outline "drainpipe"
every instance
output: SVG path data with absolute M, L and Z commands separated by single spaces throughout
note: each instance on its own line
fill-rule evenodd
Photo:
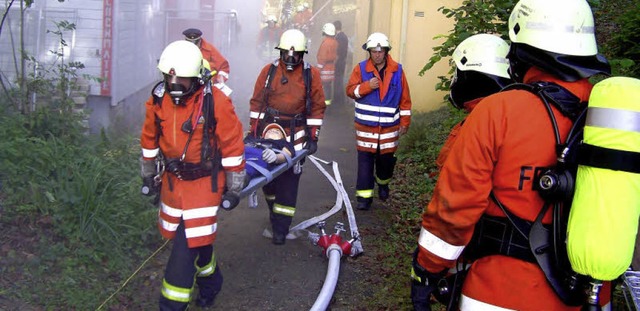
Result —
M 406 43 L 407 38 L 408 18 L 409 4 L 409 0 L 403 0 L 402 6 L 401 25 L 400 42 L 399 63 L 405 63 Z

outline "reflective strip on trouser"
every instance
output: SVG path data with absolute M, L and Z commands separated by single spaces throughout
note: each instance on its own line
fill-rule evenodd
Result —
M 358 151 L 358 172 L 356 190 L 356 196 L 359 197 L 367 198 L 367 193 L 369 198 L 373 196 L 373 190 L 376 180 L 387 181 L 383 184 L 388 184 L 392 178 L 395 165 L 396 159 L 393 153 L 389 153 L 383 154 Z
M 294 214 L 297 201 L 297 196 L 301 174 L 296 174 L 293 172 L 293 168 L 290 168 L 272 181 L 263 187 L 264 197 L 275 196 L 275 200 L 273 201 L 273 205 L 269 204 L 270 214 L 270 219 L 273 232 L 285 234 L 289 233 L 289 228 L 292 222 L 292 218 Z
M 184 310 L 187 306 L 194 288 L 194 281 L 199 271 L 198 266 L 213 268 L 216 266 L 213 254 L 213 246 L 211 245 L 193 248 L 188 248 L 184 228 L 184 223 L 181 221 L 174 237 L 172 251 L 166 266 L 165 272 L 159 305 L 161 310 Z M 216 286 L 208 284 L 214 281 L 212 278 L 198 278 L 198 285 L 202 291 L 203 288 L 210 288 Z
M 462 294 L 460 298 L 460 302 L 459 309 L 461 311 L 475 311 L 479 310 L 488 311 L 514 311 L 513 309 L 509 309 L 500 307 L 479 301 L 469 297 Z

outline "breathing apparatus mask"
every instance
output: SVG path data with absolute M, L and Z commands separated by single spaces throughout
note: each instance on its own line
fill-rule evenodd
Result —
M 293 46 L 290 50 L 285 50 L 281 49 L 280 53 L 280 57 L 284 64 L 285 64 L 286 68 L 287 71 L 291 71 L 298 65 L 302 63 L 303 59 L 303 52 L 298 52 L 294 51 Z
M 165 89 L 167 90 L 173 101 L 177 105 L 183 105 L 186 100 L 197 90 L 201 83 L 200 79 L 195 77 L 179 77 L 174 74 L 168 73 L 170 74 L 165 74 L 164 77 Z M 188 83 L 188 87 L 184 85 Z

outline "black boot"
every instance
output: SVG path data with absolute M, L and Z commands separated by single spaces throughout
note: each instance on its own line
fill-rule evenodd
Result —
M 380 200 L 385 201 L 389 198 L 389 186 L 387 185 L 379 185 L 378 188 L 378 195 Z
M 196 305 L 199 307 L 204 308 L 213 306 L 215 299 L 217 295 L 221 290 L 223 281 L 223 277 L 219 266 L 216 266 L 215 272 L 210 276 L 211 280 L 210 284 L 207 284 L 206 288 L 201 285 L 198 296 L 196 300 Z
M 286 233 L 279 233 L 274 231 L 273 234 L 272 239 L 272 243 L 276 245 L 281 245 L 285 244 L 286 240 Z
M 359 210 L 368 210 L 371 208 L 372 200 L 371 198 L 365 198 L 357 197 L 357 207 L 355 207 Z

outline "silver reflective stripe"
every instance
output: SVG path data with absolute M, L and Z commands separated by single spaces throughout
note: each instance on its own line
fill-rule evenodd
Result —
M 400 115 L 403 116 L 410 116 L 411 114 L 411 110 L 400 110 Z
M 165 204 L 164 202 L 161 202 L 161 206 L 162 212 L 172 217 L 179 218 L 182 216 L 182 209 L 175 208 Z
M 614 129 L 633 132 L 640 132 L 640 112 L 618 109 L 595 107 L 588 107 L 587 117 L 585 123 L 586 126 Z
M 367 121 L 371 121 L 383 123 L 392 123 L 399 119 L 399 113 L 394 115 L 394 117 L 384 117 L 374 116 L 357 113 L 356 114 L 356 118 L 362 120 Z
M 323 119 L 307 119 L 307 125 L 312 126 L 322 126 L 323 122 Z
M 214 206 L 210 207 L 205 207 L 189 209 L 184 211 L 183 214 L 183 219 L 185 220 L 202 218 L 211 217 L 215 217 L 217 214 L 218 206 Z
M 399 132 L 398 131 L 394 131 L 394 132 L 380 134 L 367 132 L 361 131 L 356 131 L 356 135 L 359 137 L 374 139 L 378 139 L 383 140 L 393 138 L 399 136 Z
M 186 238 L 194 238 L 199 237 L 208 236 L 216 232 L 217 224 L 210 224 L 212 225 L 208 225 L 191 228 L 185 228 L 185 234 Z
M 397 140 L 392 142 L 381 144 L 380 145 L 380 149 L 382 150 L 386 149 L 390 149 L 394 148 L 398 146 L 398 142 Z
M 388 107 L 384 107 L 371 105 L 364 104 L 356 102 L 355 107 L 358 109 L 369 111 L 377 112 L 390 113 L 396 113 L 397 109 L 397 108 Z
M 244 159 L 244 155 L 240 155 L 242 156 L 228 157 L 223 157 L 221 160 L 221 162 L 222 166 L 227 167 L 232 167 L 240 165 Z
M 460 255 L 464 249 L 464 246 L 458 246 L 452 245 L 446 242 L 428 231 L 423 227 L 420 232 L 419 241 L 420 246 L 426 249 L 432 253 L 444 259 L 449 260 L 456 260 Z
M 179 224 L 175 223 L 171 223 L 166 221 L 166 220 L 160 218 L 160 224 L 163 229 L 171 232 L 175 232 L 176 231 Z
M 148 158 L 154 158 L 158 155 L 159 151 L 159 148 L 153 149 L 146 149 L 142 148 L 142 153 L 143 157 Z
M 361 96 L 359 92 L 360 85 L 359 85 L 355 88 L 354 92 L 354 94 L 357 98 L 361 98 Z
M 375 149 L 377 149 L 377 144 L 375 143 L 361 141 L 357 141 L 357 145 L 361 147 Z
M 250 114 L 250 118 L 255 119 L 263 119 L 265 114 L 263 113 L 255 112 L 251 111 Z
M 460 311 L 479 311 L 477 310 L 486 311 L 514 311 L 516 310 L 504 308 L 493 305 L 479 301 L 469 297 L 462 294 L 460 298 L 460 303 L 459 307 Z

